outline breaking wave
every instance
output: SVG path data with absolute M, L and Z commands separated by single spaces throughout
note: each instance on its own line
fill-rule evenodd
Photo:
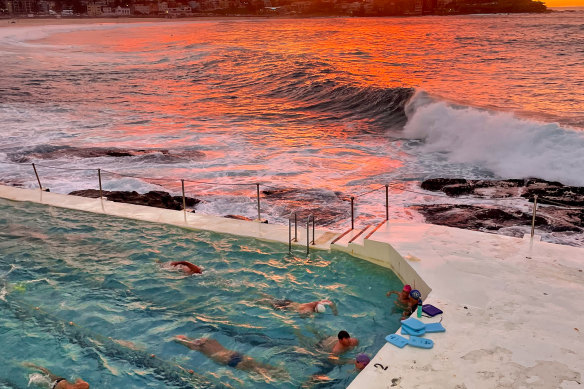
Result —
M 559 126 L 554 123 L 547 124 L 515 117 L 512 113 L 494 112 L 468 107 L 455 106 L 444 101 L 436 101 L 423 92 L 417 92 L 406 106 L 407 123 L 403 129 L 407 138 L 424 140 L 422 151 L 432 153 L 443 153 L 450 162 L 480 165 L 484 168 L 503 178 L 517 178 L 536 177 L 569 185 L 584 186 L 584 176 L 581 171 L 584 164 L 584 133 Z

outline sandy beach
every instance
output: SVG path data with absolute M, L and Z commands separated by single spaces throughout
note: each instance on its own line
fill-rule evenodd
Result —
M 265 18 L 261 16 L 247 16 L 232 17 L 210 16 L 197 16 L 199 17 L 177 18 L 154 18 L 156 17 L 143 18 L 60 18 L 49 17 L 43 18 L 38 17 L 32 18 L 10 18 L 0 19 L 0 27 L 27 27 L 34 26 L 57 25 L 99 24 L 116 24 L 139 23 L 182 22 L 207 21 L 248 18 Z

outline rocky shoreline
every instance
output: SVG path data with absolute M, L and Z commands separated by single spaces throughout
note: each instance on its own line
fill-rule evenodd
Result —
M 475 180 L 440 178 L 426 180 L 421 183 L 421 188 L 429 191 L 440 192 L 451 198 L 461 198 L 499 200 L 524 199 L 532 203 L 536 194 L 538 206 L 535 221 L 535 225 L 538 230 L 546 232 L 567 232 L 584 233 L 584 187 L 566 186 L 560 183 L 536 179 Z M 503 203 L 493 205 L 424 204 L 413 207 L 425 217 L 428 223 L 448 226 L 466 229 L 495 231 L 506 227 L 531 226 L 532 214 Z

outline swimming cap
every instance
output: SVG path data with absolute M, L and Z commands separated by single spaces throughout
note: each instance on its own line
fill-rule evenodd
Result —
M 409 284 L 406 284 L 405 286 L 404 284 L 403 291 L 409 293 L 412 289 L 410 285 Z
M 415 299 L 417 300 L 421 298 L 421 293 L 417 289 L 413 289 L 410 293 L 410 296 Z
M 326 309 L 325 305 L 318 303 L 315 307 L 315 312 L 322 313 L 323 313 L 327 310 Z
M 370 361 L 370 360 L 369 356 L 363 353 L 356 355 L 356 362 L 363 364 L 365 367 Z

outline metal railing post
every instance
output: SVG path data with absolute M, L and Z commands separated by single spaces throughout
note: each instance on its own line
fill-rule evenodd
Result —
M 309 254 L 309 248 L 310 236 L 309 238 L 310 232 L 310 216 L 308 216 L 307 221 L 307 223 L 306 228 L 307 232 L 306 253 L 307 257 Z
M 351 196 L 351 229 L 354 229 L 354 196 Z
M 386 184 L 385 187 L 385 199 L 386 217 L 386 222 L 388 219 L 388 184 Z
M 100 168 L 97 169 L 98 173 L 99 187 L 100 199 L 103 199 L 102 190 L 102 184 Z
M 297 233 L 297 213 L 294 213 L 294 220 L 295 232 L 295 236 L 294 241 L 297 242 L 298 242 Z
M 257 204 L 258 218 L 258 222 L 262 223 L 261 222 L 260 205 L 260 188 L 259 190 L 260 184 L 258 183 L 256 183 L 257 189 Z
M 289 246 L 289 254 L 291 251 L 291 240 L 292 242 L 291 235 L 291 217 L 289 217 Z
M 38 174 L 34 163 L 32 163 L 32 166 L 34 170 L 39 186 L 39 189 L 42 191 L 43 190 L 42 187 L 39 176 Z
M 182 193 L 183 209 L 185 217 L 186 217 L 186 201 L 185 192 L 184 183 L 184 179 L 181 179 Z
M 314 246 L 315 242 L 315 219 L 314 215 L 310 215 L 312 216 L 312 242 L 311 242 Z
M 533 239 L 534 234 L 535 224 L 536 213 L 537 205 L 537 197 L 538 199 L 537 193 L 534 197 L 533 211 L 532 220 L 531 236 Z

